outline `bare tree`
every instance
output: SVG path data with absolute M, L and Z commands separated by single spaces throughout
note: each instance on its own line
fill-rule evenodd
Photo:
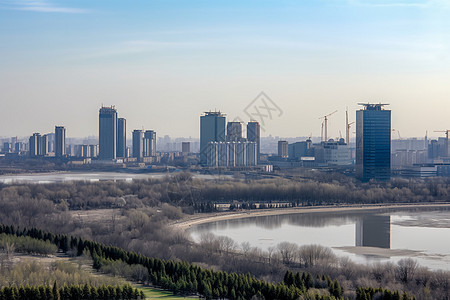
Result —
M 298 250 L 298 246 L 295 244 L 287 242 L 282 242 L 277 245 L 277 249 L 280 254 L 282 258 L 283 263 L 288 264 L 290 264 L 294 262 L 295 254 Z
M 320 262 L 325 265 L 325 264 L 329 265 L 331 263 L 336 261 L 337 259 L 335 255 L 330 248 L 315 244 L 311 245 L 306 245 L 299 248 L 298 254 L 300 261 L 304 263 L 307 266 L 313 266 Z
M 398 263 L 396 269 L 396 275 L 399 281 L 406 283 L 407 283 L 413 279 L 418 266 L 418 262 L 410 258 L 405 258 L 407 259 L 401 259 Z
M 227 255 L 231 252 L 235 250 L 236 250 L 237 246 L 236 242 L 232 239 L 229 237 L 224 236 L 220 236 L 217 238 L 219 241 L 219 243 L 221 247 L 221 251 L 222 249 L 226 254 Z

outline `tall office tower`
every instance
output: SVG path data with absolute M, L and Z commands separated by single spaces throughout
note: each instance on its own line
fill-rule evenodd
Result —
M 247 139 L 249 142 L 253 142 L 256 143 L 257 153 L 257 163 L 259 163 L 260 159 L 260 126 L 258 122 L 254 121 L 250 121 L 247 125 Z
M 39 156 L 39 150 L 40 134 L 38 133 L 34 133 L 29 139 L 29 156 L 31 157 L 35 157 Z
M 182 153 L 186 153 L 185 154 L 192 152 L 190 150 L 190 142 L 182 142 Z
M 47 135 L 43 135 L 40 137 L 39 144 L 39 154 L 40 156 L 44 156 L 48 154 L 48 137 Z
M 371 104 L 359 104 L 364 106 L 364 108 L 356 112 L 356 176 L 363 181 L 367 181 L 371 179 L 385 181 L 390 179 L 391 168 L 390 164 L 391 152 L 391 111 L 383 109 L 386 104 Z
M 220 112 L 207 112 L 202 116 L 200 118 L 200 163 L 204 165 L 207 163 L 207 153 L 208 143 L 213 142 L 225 142 L 225 127 L 226 119 L 224 114 Z
M 146 130 L 144 134 L 144 143 L 143 141 L 144 146 L 143 155 L 144 157 L 155 156 L 156 154 L 156 132 L 152 130 Z
M 283 158 L 287 158 L 289 155 L 288 148 L 289 150 L 289 145 L 287 141 L 278 141 L 278 156 L 282 157 Z
M 227 125 L 227 133 L 226 140 L 229 142 L 236 142 L 241 141 L 242 137 L 242 124 L 239 122 L 228 122 Z
M 40 133 L 34 133 L 29 139 L 29 154 L 31 157 L 44 156 L 48 154 L 48 140 L 47 135 L 42 135 L 41 137 Z
M 117 112 L 113 105 L 110 107 L 104 107 L 100 108 L 99 113 L 99 158 L 102 160 L 111 160 L 116 158 L 117 140 Z
M 134 130 L 132 134 L 132 143 L 133 147 L 132 151 L 133 155 L 131 155 L 139 160 L 140 160 L 143 158 L 144 150 L 143 144 L 144 140 L 144 134 L 143 130 Z
M 65 141 L 66 137 L 66 132 L 65 127 L 61 126 L 55 126 L 55 156 L 57 157 L 61 157 L 65 156 L 66 152 L 65 149 L 66 148 Z
M 117 147 L 116 156 L 122 158 L 126 157 L 126 119 L 122 118 L 118 118 L 117 129 Z
M 45 136 L 47 136 L 47 142 L 48 152 L 55 152 L 55 133 L 49 133 Z

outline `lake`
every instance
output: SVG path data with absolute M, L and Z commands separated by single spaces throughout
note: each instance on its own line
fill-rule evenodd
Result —
M 9 184 L 20 184 L 27 183 L 40 184 L 75 181 L 87 181 L 91 182 L 102 181 L 128 181 L 145 179 L 156 178 L 162 178 L 173 175 L 178 173 L 135 173 L 113 172 L 56 172 L 54 173 L 35 173 L 12 175 L 0 175 L 0 183 Z M 193 178 L 208 179 L 212 179 L 217 178 L 213 175 L 203 174 L 193 174 Z
M 336 255 L 349 257 L 356 262 L 366 264 L 377 262 L 396 262 L 403 258 L 409 257 L 415 259 L 422 265 L 435 270 L 439 269 L 450 270 L 450 208 L 426 208 L 422 207 L 407 209 L 384 209 L 357 211 L 325 212 L 313 212 L 294 214 L 252 217 L 207 223 L 195 226 L 188 230 L 195 241 L 199 241 L 202 233 L 210 232 L 218 236 L 228 236 L 240 244 L 247 241 L 254 247 L 258 247 L 264 250 L 286 241 L 301 245 L 318 244 L 332 248 Z

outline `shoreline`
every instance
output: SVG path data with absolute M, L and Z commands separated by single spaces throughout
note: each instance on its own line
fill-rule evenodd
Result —
M 450 203 L 440 202 L 436 203 L 423 203 L 405 204 L 407 203 L 389 204 L 385 203 L 381 204 L 366 204 L 344 205 L 316 206 L 275 209 L 255 209 L 251 210 L 229 211 L 212 213 L 196 214 L 184 219 L 171 224 L 170 227 L 184 231 L 193 226 L 220 221 L 225 221 L 237 219 L 256 217 L 294 214 L 315 213 L 340 212 L 353 211 L 359 211 L 385 209 L 421 208 L 434 208 L 443 207 L 450 208 Z

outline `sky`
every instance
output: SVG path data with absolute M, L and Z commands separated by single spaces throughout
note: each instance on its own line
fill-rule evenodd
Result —
M 262 135 L 286 137 L 321 135 L 322 117 L 335 111 L 328 119 L 328 137 L 345 136 L 345 112 L 348 107 L 350 121 L 354 121 L 359 102 L 388 103 L 392 113 L 392 127 L 404 137 L 438 136 L 443 134 L 432 131 L 449 129 L 450 97 L 450 2 L 443 0 L 316 0 L 288 1 L 280 0 L 228 1 L 120 0 L 0 0 L 0 137 L 28 136 L 35 132 L 46 133 L 54 131 L 54 125 L 65 125 L 68 137 L 98 136 L 98 111 L 101 106 L 116 105 L 119 116 L 127 119 L 128 135 L 134 129 L 154 129 L 159 136 L 186 137 L 199 137 L 199 118 L 202 112 L 219 109 L 231 120 L 247 121 L 251 118 L 264 123 Z M 265 98 L 258 97 L 262 91 Z

